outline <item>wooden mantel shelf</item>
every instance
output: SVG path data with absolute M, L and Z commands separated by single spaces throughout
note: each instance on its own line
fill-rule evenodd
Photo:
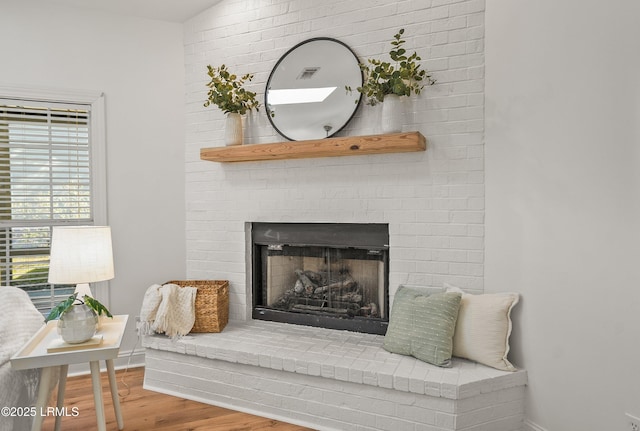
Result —
M 343 137 L 314 140 L 282 142 L 265 144 L 256 144 L 224 147 L 202 148 L 199 155 L 202 160 L 218 162 L 239 162 L 327 157 L 329 157 L 425 151 L 426 147 L 426 138 L 419 132 L 408 132 L 404 133 L 350 137 Z

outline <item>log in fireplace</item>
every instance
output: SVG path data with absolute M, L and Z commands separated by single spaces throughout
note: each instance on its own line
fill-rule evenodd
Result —
M 389 306 L 388 291 L 389 234 L 387 224 L 287 223 L 251 223 L 252 251 L 252 268 L 253 318 L 297 324 L 378 334 L 385 334 L 388 323 Z

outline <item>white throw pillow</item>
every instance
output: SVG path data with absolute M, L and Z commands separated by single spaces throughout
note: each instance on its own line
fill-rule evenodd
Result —
M 512 329 L 512 324 L 510 316 L 512 308 L 519 302 L 519 295 L 515 293 L 505 293 L 483 294 L 474 295 L 465 293 L 459 288 L 445 284 L 446 290 L 450 292 L 460 292 L 462 295 L 453 343 L 453 356 L 469 359 L 497 369 L 508 371 L 513 371 L 517 369 L 506 359 L 509 352 L 509 339 Z

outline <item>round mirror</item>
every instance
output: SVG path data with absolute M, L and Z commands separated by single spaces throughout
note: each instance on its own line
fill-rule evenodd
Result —
M 334 135 L 346 125 L 355 112 L 362 96 L 354 89 L 362 85 L 363 80 L 357 57 L 343 42 L 329 38 L 314 38 L 300 43 L 283 55 L 273 69 L 268 80 L 265 95 L 265 103 L 269 120 L 280 135 L 290 140 L 299 140 L 320 139 Z M 347 93 L 344 86 L 349 86 L 355 90 L 351 93 Z

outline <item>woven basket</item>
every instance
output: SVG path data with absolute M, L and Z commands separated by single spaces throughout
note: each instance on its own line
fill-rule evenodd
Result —
M 165 284 L 175 284 L 181 287 L 196 287 L 197 291 L 195 303 L 195 312 L 196 316 L 194 325 L 190 332 L 193 333 L 214 333 L 221 332 L 228 322 L 229 308 L 229 284 L 227 280 L 173 280 Z

